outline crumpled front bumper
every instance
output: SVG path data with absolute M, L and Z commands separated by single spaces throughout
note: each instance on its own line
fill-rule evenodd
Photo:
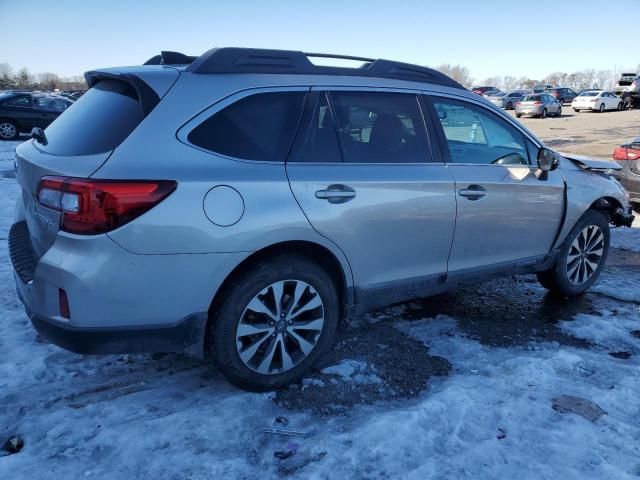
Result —
M 629 206 L 625 209 L 619 207 L 615 212 L 612 217 L 612 222 L 617 226 L 622 226 L 631 227 L 634 221 L 635 217 L 632 212 L 631 206 Z

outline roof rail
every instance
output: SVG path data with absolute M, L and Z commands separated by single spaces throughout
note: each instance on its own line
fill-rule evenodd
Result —
M 156 55 L 145 62 L 144 65 L 187 65 L 192 63 L 192 62 L 199 57 L 193 56 L 188 56 L 184 54 L 178 52 L 168 51 L 162 51 L 160 55 Z
M 228 47 L 211 49 L 190 63 L 186 71 L 196 74 L 266 73 L 281 74 L 340 75 L 374 77 L 386 78 L 443 85 L 448 87 L 464 89 L 459 83 L 447 76 L 431 68 L 410 64 L 380 59 L 295 51 L 243 48 Z M 364 63 L 360 67 L 356 68 L 314 65 L 309 59 L 318 57 L 360 61 Z

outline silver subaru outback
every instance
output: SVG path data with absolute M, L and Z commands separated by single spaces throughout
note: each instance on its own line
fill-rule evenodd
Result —
M 299 380 L 330 347 L 340 321 L 377 307 L 438 293 L 499 274 L 536 273 L 543 286 L 563 296 L 579 295 L 593 284 L 603 267 L 609 246 L 609 224 L 628 225 L 633 221 L 626 191 L 609 175 L 615 163 L 560 155 L 546 148 L 534 135 L 490 103 L 435 70 L 391 61 L 343 57 L 361 64 L 355 68 L 316 65 L 309 58 L 327 56 L 292 51 L 222 48 L 194 57 L 166 51 L 140 66 L 94 70 L 85 75 L 91 89 L 44 131 L 39 129 L 16 150 L 17 178 L 22 188 L 9 240 L 18 293 L 35 328 L 54 344 L 78 353 L 179 352 L 211 359 L 232 383 L 250 390 L 270 390 Z

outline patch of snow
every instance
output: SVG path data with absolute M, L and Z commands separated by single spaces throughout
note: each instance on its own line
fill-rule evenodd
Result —
M 630 228 L 626 228 L 620 227 L 611 229 L 611 247 L 620 249 L 640 253 L 640 228 L 640 224 L 636 227 L 634 221 L 634 227 Z M 635 220 L 640 222 L 640 218 Z
M 606 267 L 601 273 L 595 284 L 588 291 L 605 295 L 620 300 L 631 302 L 640 302 L 640 281 L 638 281 L 638 273 L 636 268 L 630 267 L 625 268 L 619 267 Z
M 320 373 L 327 375 L 332 375 L 340 377 L 344 381 L 352 381 L 359 384 L 379 384 L 383 382 L 376 374 L 373 366 L 361 361 L 346 359 L 335 365 L 322 369 Z

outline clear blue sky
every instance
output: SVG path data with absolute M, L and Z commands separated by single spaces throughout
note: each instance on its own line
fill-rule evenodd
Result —
M 640 62 L 640 53 L 630 48 L 640 0 L 617 0 L 610 4 L 577 0 L 535 1 L 469 1 L 465 0 L 443 1 L 370 0 L 366 1 L 261 1 L 247 0 L 223 1 L 59 0 L 0 0 L 0 30 L 5 46 L 0 53 L 0 62 L 7 62 L 16 69 L 25 66 L 35 73 L 50 71 L 65 76 L 82 73 L 92 68 L 141 63 L 161 50 L 173 50 L 195 55 L 215 46 L 243 46 L 296 49 L 386 58 L 431 66 L 447 63 L 466 65 L 477 81 L 496 75 L 530 76 L 536 79 L 554 71 L 570 72 L 585 69 L 634 69 Z

